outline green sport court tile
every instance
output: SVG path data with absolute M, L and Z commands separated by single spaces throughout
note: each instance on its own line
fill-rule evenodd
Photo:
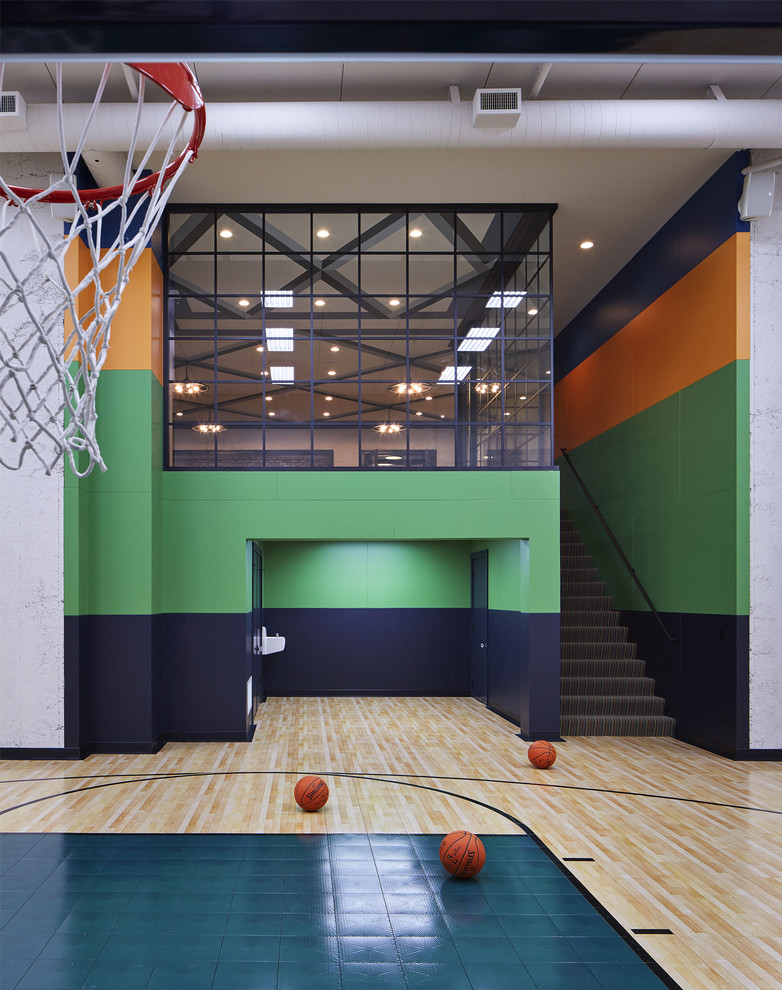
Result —
M 657 990 L 674 982 L 660 977 L 644 956 L 531 835 L 483 837 L 488 863 L 478 878 L 461 882 L 445 874 L 438 860 L 439 836 L 117 836 L 52 836 L 0 837 L 11 890 L 27 899 L 5 913 L 0 941 L 23 959 L 6 958 L 4 981 L 17 990 L 40 990 L 39 980 L 49 990 L 72 986 L 90 990 L 178 990 L 179 986 L 194 990 L 340 990 L 370 985 L 408 990 L 560 990 Z

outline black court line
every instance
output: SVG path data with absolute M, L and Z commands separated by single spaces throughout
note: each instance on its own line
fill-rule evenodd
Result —
M 653 935 L 657 934 L 662 935 L 671 935 L 674 933 L 669 929 L 662 928 L 658 929 L 650 928 L 635 928 L 630 930 L 633 934 L 644 935 Z
M 517 818 L 501 809 L 470 797 L 428 785 L 393 779 L 400 776 L 413 776 L 419 778 L 423 775 L 373 775 L 339 772 L 321 772 L 319 776 L 358 779 L 422 789 L 466 801 L 491 811 L 510 821 L 532 840 L 587 901 L 669 990 L 683 990 L 682 986 L 672 978 L 556 856 L 536 833 Z M 110 775 L 122 778 L 37 798 L 0 811 L 3 814 L 61 796 L 83 793 L 90 790 L 135 783 L 192 777 L 244 775 L 289 775 L 292 771 L 201 771 L 151 775 Z M 58 779 L 94 779 L 105 775 L 93 775 L 86 777 L 32 778 L 31 781 Z M 474 781 L 475 779 L 450 777 L 441 779 Z M 641 933 L 645 930 L 633 930 Z
M 679 796 L 662 794 L 531 781 L 505 780 L 486 778 L 469 778 L 452 776 L 374 772 L 366 779 L 395 778 L 406 778 L 511 785 L 526 787 L 538 787 L 664 800 L 734 810 L 782 815 L 782 810 L 740 805 Z M 229 771 L 174 772 L 149 775 L 119 774 L 68 775 L 56 777 L 22 778 L 0 781 L 0 784 L 23 783 L 35 783 L 62 780 L 84 780 L 117 777 L 147 780 L 217 775 L 280 775 L 297 774 L 298 770 L 235 770 Z M 319 775 L 338 777 L 365 777 L 366 775 L 323 770 Z M 7 809 L 0 809 L 0 815 L 24 806 L 20 805 Z M 65 791 L 60 794 L 76 793 L 83 788 L 75 791 Z M 47 799 L 39 798 L 30 803 Z M 48 797 L 60 796 L 55 794 Z
M 595 859 L 592 857 L 562 857 L 562 862 L 595 862 Z

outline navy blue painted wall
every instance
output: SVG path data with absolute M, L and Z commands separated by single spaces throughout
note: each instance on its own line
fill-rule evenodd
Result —
M 749 616 L 660 612 L 664 625 L 676 641 L 672 643 L 665 636 L 650 611 L 620 611 L 622 624 L 628 625 L 629 639 L 638 645 L 638 656 L 646 660 L 647 676 L 655 678 L 655 693 L 666 699 L 666 713 L 677 719 L 676 736 L 685 741 L 731 757 L 741 756 L 749 747 Z
M 285 651 L 264 657 L 264 687 L 268 696 L 392 695 L 447 696 L 469 695 L 469 609 L 447 608 L 275 609 L 264 609 L 263 620 L 269 634 L 286 636 Z

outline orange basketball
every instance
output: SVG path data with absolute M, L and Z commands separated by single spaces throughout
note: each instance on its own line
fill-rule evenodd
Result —
M 327 784 L 319 777 L 315 775 L 307 775 L 299 780 L 295 786 L 294 795 L 296 802 L 303 810 L 311 812 L 316 811 L 323 807 L 328 800 L 329 792 Z
M 486 857 L 484 845 L 476 835 L 470 832 L 461 830 L 452 832 L 445 836 L 441 843 L 439 852 L 441 863 L 449 873 L 458 878 L 466 878 L 474 876 L 482 869 Z
M 546 769 L 552 766 L 556 759 L 556 751 L 553 745 L 546 741 L 535 741 L 528 747 L 528 757 L 531 764 L 537 768 L 542 769 Z

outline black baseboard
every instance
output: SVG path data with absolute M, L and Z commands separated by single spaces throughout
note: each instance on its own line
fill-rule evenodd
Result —
M 441 690 L 428 692 L 424 691 L 412 693 L 408 690 L 380 689 L 376 690 L 358 689 L 325 689 L 314 691 L 291 691 L 284 695 L 269 695 L 269 697 L 279 696 L 284 697 L 469 697 L 465 691 L 455 691 Z
M 88 744 L 84 747 L 85 755 L 95 754 L 99 755 L 122 754 L 132 755 L 136 754 L 153 755 L 160 751 L 168 739 L 161 736 L 154 740 L 147 742 L 99 742 Z
M 733 761 L 762 762 L 777 762 L 782 761 L 782 749 L 757 749 L 738 747 L 733 747 L 716 743 L 711 740 L 687 733 L 676 731 L 675 738 L 687 744 Z
M 179 732 L 169 732 L 165 734 L 166 742 L 249 742 L 253 737 L 256 726 L 252 725 L 246 732 L 191 732 L 187 731 Z
M 77 747 L 57 748 L 22 748 L 0 747 L 0 759 L 7 760 L 79 760 L 90 754 Z
M 538 740 L 550 742 L 560 742 L 564 741 L 558 732 L 542 731 L 529 733 L 523 730 L 516 734 L 518 737 L 527 742 L 536 741 Z

